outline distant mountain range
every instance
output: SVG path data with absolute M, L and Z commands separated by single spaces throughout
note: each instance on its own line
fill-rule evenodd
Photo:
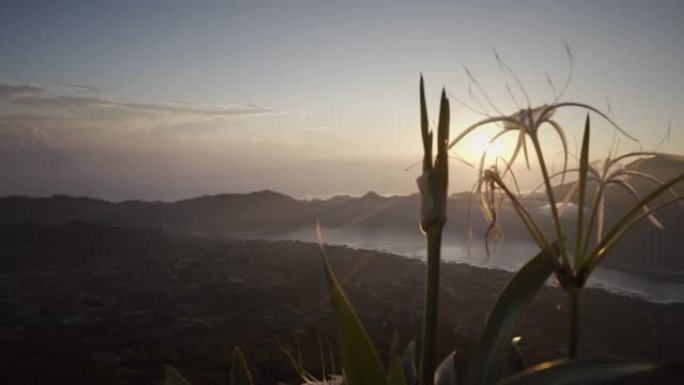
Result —
M 277 192 L 266 190 L 244 194 L 224 194 L 200 197 L 172 202 L 125 201 L 116 203 L 92 198 L 61 196 L 38 198 L 15 196 L 0 198 L 0 224 L 32 223 L 57 224 L 76 221 L 139 228 L 162 228 L 170 231 L 189 232 L 211 236 L 228 236 L 239 237 L 243 235 L 276 232 L 288 232 L 313 228 L 318 217 L 326 228 L 393 232 L 415 235 L 418 230 L 418 223 L 420 199 L 418 195 L 383 197 L 371 191 L 360 197 L 341 195 L 327 199 L 299 200 Z M 605 261 L 611 266 L 626 269 L 674 270 L 684 272 L 684 257 L 679 239 L 684 232 L 684 209 L 672 207 L 657 215 L 667 228 L 665 232 L 643 222 L 617 247 L 615 255 Z M 468 226 L 472 226 L 474 236 L 483 236 L 487 226 L 475 202 L 471 203 L 467 192 L 451 195 L 448 210 L 450 231 L 466 235 Z M 645 172 L 665 180 L 684 171 L 684 157 L 670 156 L 657 156 L 627 165 L 631 169 Z M 529 239 L 525 229 L 511 208 L 505 205 L 501 217 L 505 238 Z M 623 211 L 632 204 L 632 198 L 620 191 L 614 191 L 608 199 L 608 211 L 613 212 Z M 532 211 L 543 222 L 548 223 L 544 208 L 545 202 L 537 196 L 527 199 Z M 652 189 L 654 184 L 648 181 L 634 180 L 633 184 L 641 193 Z M 557 187 L 560 196 L 568 185 Z

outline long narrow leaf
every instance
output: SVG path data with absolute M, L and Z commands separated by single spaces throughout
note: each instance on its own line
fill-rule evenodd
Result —
M 581 150 L 579 173 L 579 195 L 576 240 L 575 259 L 575 268 L 578 268 L 581 264 L 581 251 L 584 249 L 581 241 L 583 232 L 584 222 L 584 210 L 589 163 L 588 156 L 589 158 L 590 120 L 589 115 L 587 114 Z
M 521 318 L 534 297 L 554 270 L 554 265 L 551 261 L 557 256 L 550 257 L 546 255 L 546 251 L 542 251 L 518 271 L 509 282 L 499 297 L 487 320 L 484 333 L 475 350 L 468 372 L 468 384 L 487 384 L 495 381 L 508 357 L 511 346 L 511 341 Z M 557 247 L 554 242 L 553 248 Z
M 421 132 L 424 149 L 423 172 L 429 171 L 432 167 L 432 134 L 429 129 L 428 117 L 425 97 L 424 86 L 424 82 L 421 74 L 420 81 L 420 102 L 421 124 Z
M 638 223 L 645 218 L 659 210 L 665 207 L 675 203 L 684 201 L 684 195 L 661 202 L 638 215 L 625 225 L 621 226 L 618 232 L 612 237 L 610 242 L 606 242 L 604 246 L 601 250 L 600 258 L 597 258 L 592 261 L 587 270 L 589 272 L 595 268 L 622 237 Z
M 510 348 L 508 352 L 508 357 L 501 368 L 500 373 L 500 377 L 503 378 L 516 374 L 526 369 L 527 367 L 520 351 L 514 338 L 511 344 Z
M 454 367 L 454 357 L 455 353 L 451 353 L 442 361 L 438 367 L 435 372 L 434 379 L 434 385 L 456 385 L 456 375 Z
M 664 184 L 660 186 L 644 197 L 625 214 L 622 217 L 600 241 L 593 249 L 587 262 L 590 271 L 600 264 L 610 247 L 624 235 L 624 230 L 633 220 L 635 216 L 639 214 L 643 207 L 649 204 L 674 186 L 684 181 L 684 172 L 669 180 Z
M 615 385 L 630 385 L 653 384 L 673 384 L 680 383 L 684 377 L 684 362 L 680 362 L 662 365 L 654 369 L 634 373 L 615 382 Z
M 253 385 L 253 381 L 247 364 L 244 355 L 239 347 L 236 346 L 233 351 L 231 372 L 230 377 L 230 385 Z
M 164 385 L 190 385 L 190 382 L 176 370 L 173 366 L 169 365 L 163 365 L 164 373 Z
M 323 247 L 323 240 L 320 223 L 317 223 L 316 230 L 327 280 L 331 303 L 333 308 L 341 352 L 341 358 L 346 385 L 380 385 L 387 384 L 384 369 L 379 358 L 377 351 L 343 291 L 336 277 Z
M 500 385 L 571 385 L 613 384 L 618 380 L 627 378 L 630 376 L 651 371 L 658 366 L 646 361 L 611 358 L 609 359 L 594 359 L 560 360 L 544 363 L 528 369 L 501 382 Z
M 417 378 L 417 374 L 415 354 L 415 340 L 411 340 L 405 349 L 402 355 L 402 365 L 404 373 L 404 376 L 408 385 L 415 385 Z
M 395 332 L 392 339 L 390 347 L 389 358 L 389 365 L 388 369 L 387 378 L 388 385 L 407 385 L 406 379 L 404 375 L 404 370 L 403 370 L 401 357 L 399 353 L 399 343 L 398 332 Z

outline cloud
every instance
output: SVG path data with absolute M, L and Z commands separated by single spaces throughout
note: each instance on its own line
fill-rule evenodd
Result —
M 45 89 L 41 87 L 35 85 L 29 84 L 18 84 L 6 83 L 0 80 L 0 99 L 12 99 L 26 95 L 37 94 L 45 91 Z
M 29 149 L 39 149 L 48 147 L 50 140 L 50 138 L 47 132 L 36 127 L 26 125 L 0 121 L 0 147 L 3 148 L 7 147 Z
M 557 203 L 556 206 L 559 210 L 563 210 L 561 216 L 568 218 L 573 218 L 577 216 L 579 209 L 578 205 L 571 202 L 569 202 L 564 209 L 562 203 Z M 539 214 L 550 216 L 551 215 L 550 204 L 547 203 L 537 207 L 536 212 Z
M 83 93 L 100 94 L 103 92 L 98 88 L 93 86 L 87 85 L 68 83 L 60 83 L 56 85 L 58 86 L 68 90 L 72 90 L 77 92 L 79 93 Z
M 98 112 L 103 111 L 109 112 L 116 111 L 134 113 L 152 114 L 161 113 L 208 118 L 233 117 L 241 117 L 255 115 L 272 114 L 276 112 L 273 108 L 254 104 L 237 104 L 221 105 L 197 103 L 186 101 L 177 101 L 162 103 L 148 103 L 116 100 L 102 97 L 92 96 L 72 95 L 57 88 L 51 88 L 35 84 L 0 81 L 0 100 L 9 103 L 49 111 L 69 109 L 73 112 L 82 111 Z M 97 88 L 85 85 L 61 84 L 63 89 L 92 93 L 100 92 Z

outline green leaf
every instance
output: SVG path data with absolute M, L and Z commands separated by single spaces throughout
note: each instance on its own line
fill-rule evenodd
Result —
M 454 358 L 455 352 L 448 355 L 440 364 L 436 370 L 434 376 L 434 385 L 456 385 L 456 375 L 454 367 Z
M 240 348 L 236 346 L 233 351 L 231 372 L 230 379 L 230 385 L 253 385 L 253 381 L 247 364 L 244 356 Z
M 469 384 L 488 384 L 495 381 L 508 358 L 511 347 L 511 342 L 519 321 L 532 300 L 554 270 L 553 258 L 542 251 L 525 265 L 513 276 L 500 295 L 488 318 L 483 335 L 474 351 L 467 375 Z M 557 247 L 554 242 L 552 249 Z
M 669 384 L 680 383 L 684 378 L 684 361 L 671 364 L 665 364 L 653 369 L 631 374 L 615 382 L 615 385 L 630 385 L 653 384 Z
M 587 114 L 581 150 L 579 173 L 579 192 L 578 211 L 577 224 L 575 258 L 575 268 L 578 269 L 582 262 L 582 253 L 584 249 L 584 246 L 582 242 L 584 228 L 584 210 L 589 164 L 590 120 L 589 115 Z
M 591 359 L 561 360 L 546 362 L 528 369 L 501 382 L 500 385 L 551 385 L 555 384 L 570 385 L 614 384 L 616 381 L 651 371 L 658 367 L 647 361 L 612 358 L 605 359 Z
M 526 369 L 527 367 L 519 349 L 516 342 L 513 342 L 517 339 L 514 338 L 508 351 L 508 359 L 504 363 L 500 371 L 500 377 L 504 378 L 520 372 Z
M 405 349 L 402 355 L 402 364 L 405 378 L 408 385 L 412 385 L 416 383 L 417 377 L 417 372 L 415 354 L 415 340 L 411 340 Z
M 317 223 L 317 234 L 329 290 L 330 298 L 334 313 L 341 351 L 341 358 L 346 385 L 380 385 L 387 384 L 385 373 L 377 352 L 368 335 L 352 307 L 336 277 L 325 252 L 323 245 L 320 224 Z
M 164 385 L 190 385 L 190 382 L 177 371 L 173 366 L 169 365 L 163 365 L 164 373 Z
M 610 250 L 638 221 L 634 221 L 634 217 L 642 210 L 644 206 L 648 205 L 654 200 L 677 184 L 684 182 L 684 172 L 662 184 L 643 198 L 618 220 L 601 240 L 594 248 L 590 255 L 589 260 L 584 262 L 588 267 L 588 271 L 595 269 L 602 261 Z M 680 200 L 681 196 L 664 203 L 673 203 Z
M 387 376 L 387 381 L 389 385 L 407 385 L 406 379 L 404 375 L 401 358 L 399 354 L 399 343 L 398 332 L 395 332 L 392 339 L 390 347 L 389 358 L 389 366 Z
M 431 171 L 432 165 L 432 134 L 429 130 L 428 116 L 427 112 L 424 88 L 424 82 L 421 74 L 420 81 L 420 102 L 421 124 L 421 132 L 424 149 L 423 172 Z

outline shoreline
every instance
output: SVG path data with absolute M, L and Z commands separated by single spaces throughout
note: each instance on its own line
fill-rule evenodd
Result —
M 643 299 L 648 302 L 656 304 L 684 304 L 684 277 L 679 280 L 663 280 L 658 278 L 675 276 L 680 277 L 676 273 L 664 274 L 660 272 L 635 272 L 634 268 L 615 267 L 611 265 L 607 267 L 600 267 L 595 271 L 587 284 L 587 288 L 596 288 L 613 294 Z M 349 242 L 354 236 L 346 236 L 340 237 L 337 233 L 338 229 L 329 229 L 332 241 L 325 239 L 326 244 L 345 247 L 355 250 L 394 254 L 409 259 L 424 261 L 423 251 L 416 245 L 411 244 L 410 250 L 416 249 L 420 251 L 413 252 L 409 251 L 407 247 L 386 245 L 386 239 L 394 233 L 381 231 L 370 232 L 371 236 L 364 232 L 367 238 L 365 242 Z M 307 231 L 300 231 L 291 232 L 277 232 L 237 234 L 234 239 L 270 241 L 297 241 L 311 243 L 317 243 Z M 511 259 L 518 259 L 517 263 L 507 262 L 509 266 L 493 263 L 487 264 L 479 262 L 474 258 L 461 258 L 455 259 L 451 256 L 447 255 L 447 259 L 442 263 L 454 263 L 488 269 L 495 269 L 514 274 L 524 263 L 523 257 L 515 256 Z M 511 245 L 521 248 L 526 242 L 516 239 L 504 240 L 502 250 Z M 465 249 L 457 242 L 443 245 L 443 254 L 447 254 L 449 249 Z M 380 239 L 383 243 L 372 244 L 374 238 Z M 483 251 L 474 246 L 472 252 L 477 253 Z M 497 262 L 495 251 L 492 258 L 485 259 Z M 654 292 L 662 292 L 662 296 L 658 297 Z M 668 286 L 674 290 L 668 291 Z M 416 243 L 413 239 L 410 243 Z M 632 286 L 627 285 L 631 282 Z
M 0 273 L 0 303 L 6 311 L 1 320 L 6 327 L 0 334 L 0 359 L 8 364 L 7 383 L 69 383 L 130 384 L 160 382 L 163 364 L 174 365 L 195 384 L 222 384 L 228 372 L 229 360 L 226 354 L 236 345 L 243 347 L 257 383 L 292 382 L 297 376 L 277 345 L 281 342 L 302 346 L 306 368 L 317 369 L 317 338 L 319 334 L 334 342 L 336 337 L 318 245 L 296 241 L 253 241 L 202 238 L 157 231 L 73 224 L 62 226 L 28 226 L 3 229 L 0 245 L 5 250 Z M 416 260 L 390 254 L 339 246 L 326 246 L 331 262 L 350 300 L 380 352 L 387 351 L 393 332 L 398 330 L 403 345 L 420 334 L 425 264 Z M 582 291 L 580 355 L 585 356 L 619 355 L 646 358 L 663 362 L 684 356 L 684 304 L 656 304 L 591 288 Z M 456 349 L 466 359 L 483 329 L 484 319 L 511 274 L 503 271 L 450 263 L 443 266 L 440 291 L 438 355 L 443 356 Z M 529 364 L 562 357 L 567 326 L 567 305 L 563 294 L 556 286 L 542 289 L 519 326 L 521 352 Z

